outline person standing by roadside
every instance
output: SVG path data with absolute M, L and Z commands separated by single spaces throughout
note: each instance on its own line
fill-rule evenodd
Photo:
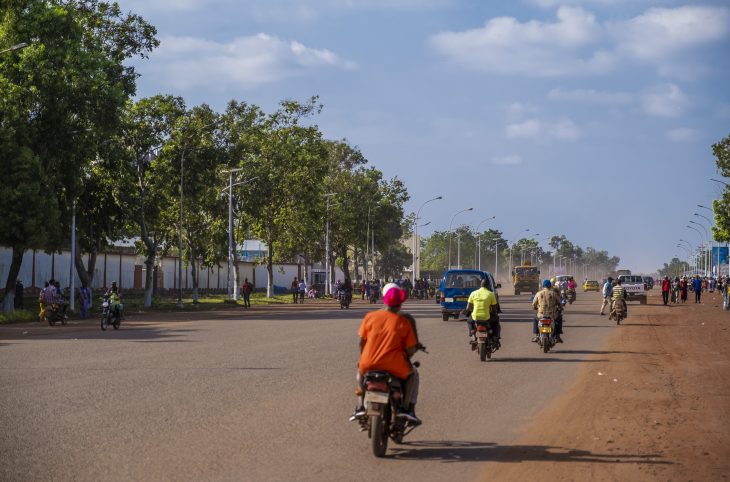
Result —
M 250 303 L 250 298 L 252 290 L 252 286 L 247 277 L 245 279 L 241 289 L 242 295 L 243 293 L 244 308 L 248 308 L 251 306 Z
M 692 283 L 695 295 L 695 303 L 701 303 L 701 295 L 703 288 L 703 280 L 701 280 L 699 276 L 696 276 Z
M 662 293 L 663 303 L 665 306 L 668 304 L 670 291 L 671 289 L 671 283 L 668 276 L 665 276 L 662 282 Z
M 306 283 L 303 278 L 299 283 L 298 287 L 299 291 L 300 299 L 300 304 L 304 304 L 305 294 L 306 296 L 307 287 Z
M 608 277 L 602 289 L 603 300 L 600 311 L 600 315 L 604 317 L 604 310 L 608 305 L 610 310 L 611 296 L 612 298 L 613 281 L 612 277 Z
M 44 321 L 45 317 L 45 300 L 46 292 L 49 288 L 49 283 L 47 280 L 44 284 L 44 288 L 40 290 L 38 298 L 39 305 L 40 309 L 38 317 L 38 321 L 40 322 Z
M 82 282 L 82 286 L 79 289 L 79 299 L 80 315 L 82 319 L 88 319 L 88 310 L 90 307 L 90 300 L 91 294 L 89 289 L 86 284 Z
M 296 277 L 295 276 L 291 284 L 291 290 L 293 297 L 293 303 L 297 305 L 298 299 L 299 284 Z

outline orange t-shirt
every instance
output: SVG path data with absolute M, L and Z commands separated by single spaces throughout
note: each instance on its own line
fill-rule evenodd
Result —
M 359 361 L 359 370 L 362 375 L 371 370 L 386 371 L 399 378 L 404 379 L 410 375 L 412 369 L 405 353 L 406 349 L 416 345 L 417 339 L 409 321 L 400 315 L 386 310 L 377 310 L 366 315 L 361 324 L 358 333 L 365 342 Z

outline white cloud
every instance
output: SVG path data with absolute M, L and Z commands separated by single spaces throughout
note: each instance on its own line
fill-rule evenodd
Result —
M 539 7 L 544 8 L 550 8 L 562 5 L 576 5 L 590 3 L 609 5 L 624 2 L 631 0 L 528 0 L 528 2 Z
M 590 12 L 578 6 L 561 5 L 554 21 L 533 20 L 522 22 L 513 17 L 497 17 L 488 19 L 482 27 L 458 32 L 442 32 L 430 37 L 430 44 L 435 50 L 454 62 L 467 68 L 480 71 L 541 77 L 602 74 L 614 70 L 618 67 L 638 60 L 651 63 L 664 75 L 679 77 L 697 76 L 703 73 L 702 65 L 693 65 L 689 72 L 684 67 L 694 61 L 688 53 L 693 49 L 725 38 L 730 30 L 730 10 L 724 7 L 688 6 L 673 8 L 652 8 L 633 18 L 602 23 Z M 551 6 L 558 2 L 537 0 L 542 5 Z
M 518 139 L 523 138 L 532 139 L 540 137 L 542 134 L 544 129 L 541 121 L 535 119 L 531 119 L 526 121 L 517 123 L 508 124 L 505 128 L 506 137 L 510 139 Z
M 551 123 L 546 122 L 539 119 L 531 119 L 521 122 L 508 124 L 505 128 L 505 136 L 509 139 L 551 140 L 574 141 L 580 137 L 580 130 L 571 119 L 564 118 Z
M 261 84 L 269 83 L 304 74 L 308 70 L 331 67 L 349 69 L 354 68 L 355 64 L 340 58 L 330 50 L 310 48 L 296 41 L 287 42 L 276 37 L 262 33 L 252 36 L 235 38 L 226 44 L 193 37 L 162 37 L 160 47 L 151 56 L 153 61 L 149 63 L 149 74 L 158 77 L 160 81 L 174 87 L 183 89 L 202 86 L 219 89 L 233 85 L 243 88 L 251 88 Z
M 431 37 L 430 42 L 434 49 L 459 64 L 471 69 L 503 73 L 516 73 L 534 76 L 555 76 L 582 72 L 593 73 L 607 70 L 612 64 L 611 57 L 604 52 L 597 50 L 585 56 L 581 56 L 581 49 L 596 43 L 602 35 L 600 26 L 593 15 L 580 8 L 562 6 L 557 12 L 556 22 L 531 21 L 523 23 L 512 17 L 500 17 L 489 19 L 482 28 L 458 32 L 441 32 Z
M 522 163 L 522 158 L 518 155 L 506 155 L 508 156 L 494 157 L 492 159 L 492 163 L 496 165 L 518 165 Z
M 548 97 L 550 100 L 571 102 L 595 104 L 607 104 L 611 105 L 618 104 L 628 104 L 632 102 L 634 98 L 633 94 L 625 92 L 617 92 L 601 91 L 589 89 L 563 90 L 559 88 L 554 88 L 549 92 Z
M 688 142 L 696 140 L 699 138 L 699 132 L 695 130 L 690 128 L 678 128 L 672 129 L 666 132 L 666 135 L 668 139 L 674 142 Z
M 519 102 L 515 102 L 504 107 L 508 119 L 512 121 L 516 121 L 522 118 L 524 115 L 536 113 L 539 110 L 536 106 Z
M 614 37 L 618 48 L 637 58 L 652 61 L 674 56 L 678 53 L 696 46 L 717 41 L 726 36 L 730 27 L 730 13 L 727 8 L 704 6 L 684 6 L 676 8 L 651 8 L 643 14 L 624 22 L 611 23 L 607 25 L 608 32 Z
M 688 103 L 687 97 L 677 85 L 673 84 L 665 84 L 667 85 L 658 86 L 643 94 L 642 102 L 644 110 L 649 115 L 674 118 L 680 116 Z

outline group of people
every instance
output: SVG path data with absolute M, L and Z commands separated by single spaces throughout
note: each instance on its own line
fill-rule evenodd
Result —
M 57 309 L 61 317 L 67 318 L 67 312 L 69 304 L 60 285 L 59 281 L 52 279 L 45 282 L 43 287 L 40 291 L 38 297 L 39 309 L 38 321 L 46 321 L 49 310 Z M 87 319 L 89 311 L 92 306 L 92 291 L 83 281 L 81 286 L 76 292 L 79 308 L 79 314 L 82 319 Z M 112 289 L 116 291 L 116 282 L 112 282 Z
M 688 296 L 688 291 L 691 290 L 695 293 L 695 303 L 700 303 L 702 292 L 712 286 L 712 292 L 714 292 L 716 280 L 712 279 L 712 284 L 708 283 L 707 278 L 703 280 L 698 276 L 689 279 L 685 276 L 681 277 L 676 277 L 672 280 L 666 275 L 661 283 L 663 304 L 667 305 L 670 303 L 686 303 Z
M 298 278 L 294 277 L 290 287 L 291 289 L 292 299 L 294 304 L 303 304 L 305 298 L 307 294 L 307 285 L 304 279 L 298 280 Z
M 626 314 L 628 305 L 626 301 L 628 296 L 624 287 L 623 289 L 621 278 L 616 278 L 608 277 L 602 288 L 603 299 L 600 311 L 601 316 L 605 315 L 604 311 L 607 306 L 609 308 L 609 312 L 613 310 L 616 303 L 621 303 L 620 307 Z

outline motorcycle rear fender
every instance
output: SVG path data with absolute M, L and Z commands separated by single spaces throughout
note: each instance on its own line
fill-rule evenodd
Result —
M 367 416 L 374 416 L 376 415 L 383 416 L 385 409 L 385 404 L 372 402 L 366 406 L 366 412 Z

